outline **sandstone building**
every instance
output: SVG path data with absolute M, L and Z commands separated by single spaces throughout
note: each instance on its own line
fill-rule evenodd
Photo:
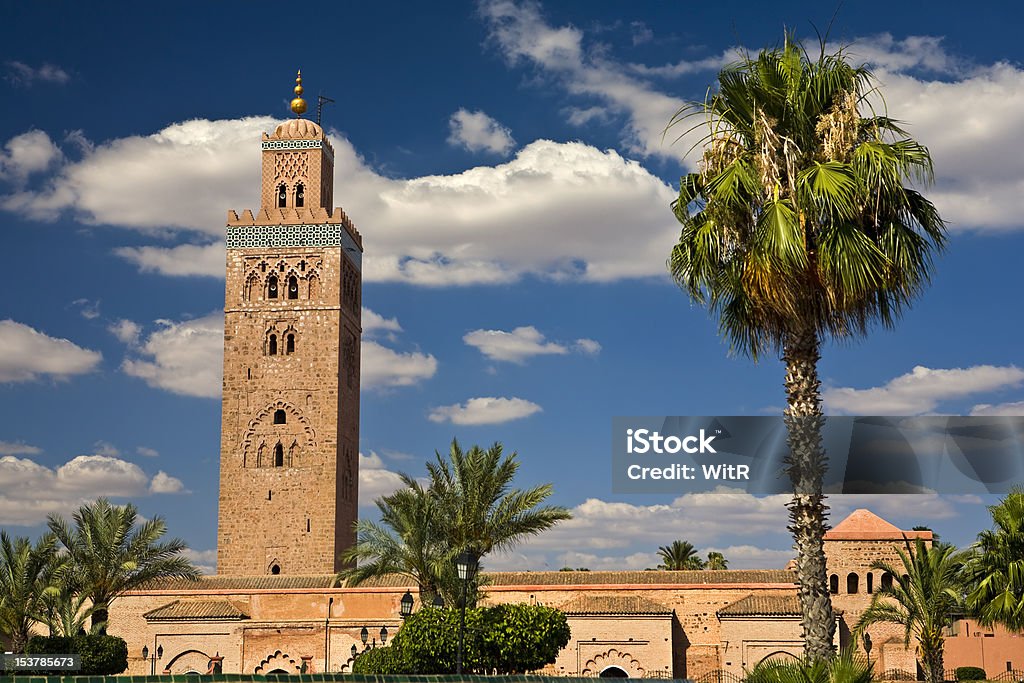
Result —
M 130 674 L 205 672 L 215 656 L 228 674 L 351 670 L 354 653 L 362 650 L 364 628 L 370 644 L 384 643 L 400 627 L 399 604 L 404 592 L 417 590 L 404 578 L 390 577 L 356 587 L 341 587 L 335 577 L 339 552 L 351 544 L 357 511 L 361 238 L 343 211 L 333 207 L 333 150 L 321 127 L 298 117 L 263 135 L 261 205 L 257 212 L 228 213 L 223 410 L 218 541 L 218 574 L 197 582 L 162 581 L 116 599 L 110 612 L 109 632 L 127 639 Z M 772 657 L 796 657 L 801 651 L 800 613 L 794 573 L 787 570 L 726 570 L 722 571 L 508 572 L 491 574 L 484 601 L 492 603 L 527 602 L 559 607 L 567 614 L 573 637 L 548 672 L 559 675 L 682 678 L 718 683 Z M 877 587 L 892 579 L 869 568 L 876 559 L 896 561 L 895 549 L 907 538 L 931 539 L 931 532 L 902 531 L 866 510 L 857 510 L 825 535 L 830 587 L 837 614 L 837 646 L 850 644 L 850 632 Z M 948 639 L 946 665 L 982 664 L 993 678 L 1006 669 L 1024 669 L 1024 639 L 986 630 L 964 621 Z M 897 626 L 870 628 L 876 671 L 916 673 L 915 657 Z M 299 82 L 294 109 L 304 112 Z

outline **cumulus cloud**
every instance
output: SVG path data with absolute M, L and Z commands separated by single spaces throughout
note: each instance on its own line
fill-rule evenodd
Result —
M 48 514 L 68 514 L 83 504 L 102 496 L 121 498 L 165 492 L 151 486 L 159 475 L 151 480 L 139 466 L 118 458 L 102 455 L 80 455 L 53 470 L 28 459 L 8 455 L 0 457 L 0 525 L 33 526 L 44 522 Z
M 216 574 L 217 554 L 217 549 L 203 550 L 194 550 L 189 548 L 184 550 L 182 554 L 190 560 L 197 568 L 201 574 L 208 575 Z
M 370 336 L 379 332 L 394 333 L 402 332 L 401 326 L 396 318 L 386 318 L 367 308 L 363 307 L 361 311 L 361 322 L 363 335 Z
M 149 486 L 149 492 L 157 494 L 177 494 L 190 493 L 185 488 L 183 482 L 177 478 L 169 475 L 165 472 L 161 470 L 154 475 Z
M 133 321 L 125 319 L 121 319 L 108 325 L 108 330 L 120 341 L 126 344 L 133 345 L 137 343 L 142 330 L 141 326 Z
M 438 364 L 436 358 L 432 355 L 416 351 L 408 352 L 395 351 L 374 341 L 363 340 L 361 352 L 361 386 L 365 389 L 394 387 L 415 385 L 434 376 Z
M 433 408 L 428 416 L 431 421 L 440 423 L 447 422 L 458 425 L 473 425 L 498 424 L 527 417 L 541 411 L 541 406 L 526 399 L 497 397 L 480 397 L 470 399 L 463 404 L 455 404 Z
M 115 254 L 136 265 L 141 272 L 149 272 L 172 276 L 189 276 L 224 277 L 225 269 L 225 247 L 222 241 L 205 245 L 184 244 L 173 247 L 144 246 L 140 247 L 123 247 L 115 249 Z
M 217 312 L 198 319 L 178 322 L 167 320 L 156 320 L 158 328 L 134 349 L 134 355 L 124 360 L 121 367 L 126 374 L 143 379 L 148 385 L 182 395 L 210 398 L 220 398 L 221 386 L 224 326 L 222 313 Z
M 0 153 L 0 179 L 11 180 L 18 182 L 24 181 L 29 175 L 45 171 L 62 159 L 62 153 L 45 132 L 37 130 L 32 130 L 16 136 L 7 141 Z
M 28 326 L 9 319 L 0 321 L 0 347 L 5 351 L 0 357 L 0 383 L 9 383 L 30 381 L 43 376 L 59 379 L 90 372 L 95 369 L 103 357 L 99 352 L 82 348 L 66 339 L 51 337 Z
M 999 404 L 979 404 L 972 407 L 969 415 L 984 416 L 1024 416 L 1024 401 L 1018 401 Z
M 100 314 L 100 302 L 98 301 L 93 302 L 85 298 L 80 298 L 73 301 L 71 305 L 79 309 L 79 313 L 84 319 L 91 320 L 98 318 Z
M 13 60 L 5 63 L 7 81 L 17 86 L 29 87 L 38 82 L 60 84 L 66 84 L 70 79 L 68 73 L 60 67 L 49 63 L 44 63 L 37 68 L 22 62 Z
M 404 486 L 399 474 L 386 468 L 382 459 L 372 450 L 368 456 L 360 452 L 359 457 L 359 507 L 372 507 L 377 499 L 390 494 Z
M 148 447 L 144 446 L 140 446 L 136 448 L 136 453 L 141 456 L 146 457 L 159 457 L 159 452 L 155 449 Z
M 461 107 L 449 119 L 450 134 L 448 138 L 449 144 L 460 147 L 472 152 L 487 151 L 495 154 L 506 155 L 516 145 L 509 130 L 482 111 L 471 112 Z
M 635 162 L 585 144 L 538 140 L 524 147 L 505 163 L 468 169 L 460 173 L 404 179 L 387 178 L 371 170 L 348 141 L 334 134 L 336 198 L 364 229 L 368 249 L 362 273 L 366 282 L 399 281 L 428 286 L 510 283 L 528 274 L 559 280 L 611 281 L 631 277 L 664 276 L 664 260 L 679 231 L 667 207 L 675 194 L 669 186 Z M 83 152 L 79 161 L 65 162 L 41 189 L 13 191 L 0 199 L 0 206 L 46 221 L 69 211 L 80 223 L 108 225 L 166 237 L 169 229 L 178 231 L 179 244 L 124 247 L 115 252 L 145 271 L 181 276 L 224 276 L 224 209 L 250 207 L 259 181 L 259 135 L 278 123 L 266 117 L 223 121 L 191 121 L 173 125 L 151 135 L 115 139 Z M 423 231 L 407 219 L 412 214 L 433 227 Z M 623 225 L 629 225 L 630 248 L 622 249 Z M 534 245 L 542 241 L 546 247 L 539 257 Z
M 476 348 L 489 359 L 523 364 L 530 357 L 541 355 L 564 355 L 573 350 L 590 355 L 596 354 L 601 348 L 598 342 L 588 339 L 579 339 L 569 344 L 545 341 L 545 336 L 533 326 L 520 326 L 509 332 L 498 330 L 475 330 L 464 335 L 463 341 L 468 345 Z
M 40 448 L 20 442 L 14 442 L 0 441 L 0 455 L 34 455 L 39 454 L 43 451 Z
M 120 456 L 120 450 L 107 441 L 99 440 L 93 444 L 93 454 L 101 455 L 109 457 L 116 457 Z
M 892 379 L 883 386 L 864 389 L 845 387 L 826 388 L 822 394 L 825 405 L 829 411 L 838 413 L 880 415 L 913 415 L 932 411 L 943 401 L 963 398 L 975 394 L 1022 386 L 1024 382 L 1024 370 L 1014 366 L 979 365 L 965 368 L 933 369 L 922 366 L 915 367 L 911 372 Z

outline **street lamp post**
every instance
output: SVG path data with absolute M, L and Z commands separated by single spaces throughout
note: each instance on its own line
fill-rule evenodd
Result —
M 400 601 L 400 614 L 403 620 L 412 614 L 414 599 L 410 591 L 406 591 Z
M 456 567 L 458 576 L 462 583 L 462 594 L 460 605 L 459 635 L 456 668 L 457 675 L 462 675 L 463 664 L 465 617 L 468 585 L 473 579 L 477 570 L 478 561 L 476 555 L 468 549 L 462 552 L 456 559 Z
M 151 664 L 151 675 L 156 675 L 156 663 L 158 659 L 162 659 L 163 650 L 162 645 L 158 645 L 156 650 L 150 657 L 150 652 L 147 646 L 144 645 L 141 652 L 143 660 L 149 660 Z

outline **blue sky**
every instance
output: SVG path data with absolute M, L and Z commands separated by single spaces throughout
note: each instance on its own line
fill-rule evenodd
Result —
M 786 26 L 813 43 L 815 26 L 824 31 L 836 8 L 818 3 L 717 3 L 704 9 L 677 3 L 530 3 L 493 0 L 422 6 L 399 3 L 303 5 L 301 11 L 266 2 L 157 6 L 24 3 L 11 8 L 0 32 L 0 228 L 5 239 L 6 293 L 0 304 L 0 525 L 14 533 L 37 534 L 48 512 L 65 513 L 98 494 L 135 502 L 144 516 L 162 515 L 208 567 L 215 549 L 224 217 L 228 209 L 257 208 L 260 134 L 285 117 L 295 68 L 302 68 L 308 97 L 330 96 L 323 122 L 336 146 L 336 197 L 362 232 L 365 246 L 361 512 L 373 514 L 372 499 L 395 485 L 395 471 L 422 474 L 424 461 L 456 437 L 465 444 L 501 442 L 521 455 L 520 483 L 553 482 L 555 502 L 573 508 L 575 520 L 487 564 L 493 568 L 642 568 L 656 564 L 655 549 L 679 537 L 726 553 L 734 567 L 782 567 L 790 555 L 783 499 L 723 495 L 613 496 L 608 451 L 612 415 L 767 414 L 784 406 L 781 362 L 729 356 L 712 320 L 669 282 L 663 265 L 679 229 L 668 208 L 690 145 L 663 140 L 663 127 L 682 102 L 702 98 L 719 68 L 741 50 L 779 44 Z M 933 152 L 938 182 L 928 191 L 952 229 L 948 252 L 937 261 L 933 285 L 894 331 L 874 330 L 867 339 L 825 346 L 820 366 L 827 410 L 834 414 L 1020 414 L 1024 409 L 1019 255 L 1024 247 L 1024 71 L 1016 17 L 957 3 L 905 2 L 868 14 L 848 2 L 837 11 L 829 37 L 874 68 L 890 112 Z M 983 497 L 834 497 L 834 520 L 864 505 L 905 528 L 924 523 L 962 545 L 989 523 Z

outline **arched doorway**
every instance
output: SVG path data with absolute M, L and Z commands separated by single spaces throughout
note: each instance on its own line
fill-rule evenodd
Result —
M 627 672 L 618 666 L 610 666 L 600 671 L 599 677 L 606 678 L 627 678 L 629 677 Z

